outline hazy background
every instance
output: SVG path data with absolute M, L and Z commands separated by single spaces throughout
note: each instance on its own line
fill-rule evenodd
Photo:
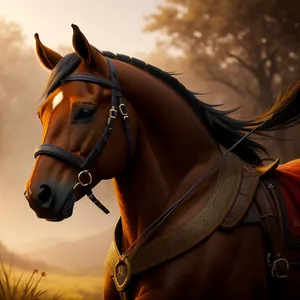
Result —
M 45 261 L 50 266 L 58 266 L 64 269 L 101 274 L 103 270 L 103 258 L 112 237 L 112 229 L 119 214 L 110 181 L 103 182 L 95 189 L 95 193 L 112 212 L 107 217 L 86 198 L 76 203 L 73 217 L 60 223 L 51 223 L 38 219 L 28 205 L 23 195 L 24 187 L 33 166 L 33 151 L 40 141 L 41 127 L 36 115 L 39 95 L 49 75 L 38 63 L 34 53 L 35 42 L 33 36 L 37 31 L 43 43 L 57 51 L 68 52 L 71 48 L 72 31 L 71 23 L 77 24 L 93 45 L 100 49 L 137 57 L 168 71 L 184 73 L 177 77 L 193 91 L 210 93 L 202 99 L 211 103 L 226 103 L 226 108 L 244 103 L 244 107 L 234 116 L 242 118 L 250 118 L 270 106 L 279 94 L 299 79 L 300 40 L 299 36 L 300 10 L 297 0 L 248 0 L 212 1 L 138 0 L 72 0 L 53 0 L 49 2 L 34 0 L 0 0 L 0 168 L 0 242 L 7 247 L 6 254 L 17 253 L 25 266 L 27 258 Z M 269 141 L 272 156 L 280 157 L 283 162 L 300 156 L 300 142 L 296 137 L 298 128 L 283 132 L 279 135 L 292 141 L 282 143 Z
M 10 0 L 6 1 L 0 0 L 0 15 L 2 19 L 0 26 L 0 41 L 1 45 L 0 60 L 0 87 L 6 83 L 7 94 L 1 97 L 2 117 L 2 131 L 1 168 L 4 172 L 0 176 L 0 211 L 2 212 L 0 220 L 0 236 L 7 246 L 14 250 L 18 250 L 26 244 L 33 244 L 38 247 L 40 239 L 57 238 L 74 239 L 98 232 L 113 225 L 118 213 L 109 183 L 103 183 L 96 189 L 96 193 L 112 211 L 112 215 L 106 216 L 86 199 L 75 205 L 74 217 L 58 224 L 50 223 L 36 218 L 34 213 L 29 207 L 23 196 L 24 185 L 31 171 L 33 163 L 33 150 L 40 142 L 40 125 L 35 114 L 38 107 L 38 97 L 42 87 L 46 83 L 47 73 L 39 66 L 30 50 L 35 48 L 34 34 L 38 32 L 42 41 L 48 46 L 58 50 L 59 46 L 71 47 L 72 35 L 71 23 L 76 23 L 87 36 L 90 42 L 102 49 L 133 55 L 139 52 L 148 53 L 155 48 L 155 39 L 150 35 L 145 35 L 142 31 L 144 24 L 143 15 L 154 10 L 156 5 L 161 1 L 142 1 L 138 0 L 124 1 L 117 0 L 111 1 L 86 1 L 83 6 L 81 0 L 69 1 L 56 0 L 49 2 L 30 0 Z M 21 52 L 28 52 L 28 57 L 16 62 L 13 54 L 9 48 L 6 39 L 12 44 L 14 39 L 19 40 Z M 17 28 L 9 31 L 4 22 L 14 22 L 20 26 L 24 39 L 19 38 Z M 5 62 L 9 57 L 13 62 Z

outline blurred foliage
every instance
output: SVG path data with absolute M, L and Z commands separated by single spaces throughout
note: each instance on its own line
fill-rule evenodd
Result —
M 185 0 L 166 0 L 164 4 L 157 7 L 157 11 L 146 18 L 147 22 L 145 30 L 149 32 L 160 32 L 168 45 L 182 54 L 187 59 L 190 68 L 197 76 L 220 84 L 235 92 L 236 97 L 247 98 L 251 103 L 253 113 L 257 114 L 272 105 L 279 94 L 284 92 L 288 86 L 295 83 L 299 79 L 300 63 L 300 7 L 297 0 L 247 0 L 243 1 L 237 0 L 224 1 L 216 0 L 203 0 L 199 1 Z M 281 155 L 286 159 L 299 156 L 299 147 L 294 147 L 287 155 L 287 146 L 283 143 L 278 143 L 281 147 Z
M 8 140 L 16 136 L 19 130 L 25 130 L 22 121 L 27 114 L 32 114 L 38 103 L 38 97 L 42 86 L 45 82 L 47 73 L 42 69 L 37 60 L 33 49 L 25 44 L 25 38 L 19 25 L 0 18 L 0 47 L 1 51 L 0 60 L 0 116 L 1 122 L 0 133 L 1 147 L 0 151 L 1 155 L 7 153 L 11 150 L 7 145 Z M 27 139 L 25 134 L 24 138 Z M 28 127 L 27 132 L 28 135 Z
M 21 101 L 21 98 L 31 89 L 45 81 L 45 76 L 40 76 L 41 74 L 46 75 L 46 73 L 37 62 L 33 49 L 26 45 L 22 30 L 19 25 L 0 19 L 0 47 L 1 51 L 0 62 L 0 103 L 5 106 L 10 105 L 15 102 Z M 30 99 L 23 99 L 23 101 L 30 101 Z
M 30 137 L 30 129 L 38 130 L 30 126 L 36 125 L 28 121 L 38 107 L 39 96 L 46 81 L 47 72 L 40 66 L 32 48 L 26 45 L 24 36 L 21 27 L 13 22 L 9 22 L 0 17 L 0 47 L 1 51 L 0 60 L 0 121 L 1 119 L 0 136 L 1 146 L 0 151 L 2 160 L 0 163 L 3 163 L 4 156 L 15 150 L 9 144 L 20 140 L 20 136 L 25 140 Z

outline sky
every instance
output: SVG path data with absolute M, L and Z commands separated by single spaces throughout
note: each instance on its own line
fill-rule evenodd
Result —
M 28 44 L 34 46 L 34 42 L 33 35 L 38 32 L 41 39 L 50 47 L 56 48 L 60 45 L 71 46 L 72 31 L 71 24 L 76 24 L 88 38 L 91 43 L 101 50 L 109 50 L 113 52 L 122 52 L 125 54 L 131 55 L 137 52 L 150 52 L 155 46 L 155 34 L 143 34 L 143 27 L 145 23 L 145 16 L 154 11 L 157 5 L 163 3 L 163 0 L 74 0 L 53 0 L 49 1 L 33 0 L 0 0 L 0 15 L 11 21 L 15 21 L 21 25 L 27 38 Z
M 38 32 L 43 43 L 56 51 L 59 46 L 71 47 L 72 32 L 71 23 L 77 24 L 93 45 L 100 49 L 130 55 L 151 52 L 155 47 L 156 36 L 152 34 L 147 34 L 142 31 L 145 21 L 144 16 L 155 11 L 156 6 L 164 1 L 162 0 L 67 0 L 53 0 L 49 1 L 33 0 L 0 0 L 0 17 L 4 17 L 8 21 L 16 22 L 21 26 L 26 37 L 26 43 L 31 47 L 35 46 L 33 35 Z M 101 183 L 95 190 L 95 194 L 112 211 L 111 215 L 106 216 L 86 198 L 76 203 L 74 213 L 72 217 L 59 223 L 51 223 L 37 218 L 35 214 L 29 207 L 23 195 L 24 186 L 31 172 L 34 160 L 33 155 L 34 147 L 20 142 L 19 137 L 15 131 L 15 147 L 10 148 L 1 170 L 8 170 L 0 175 L 0 240 L 12 250 L 16 251 L 28 244 L 36 243 L 37 247 L 41 247 L 42 241 L 46 239 L 77 239 L 98 233 L 105 229 L 113 226 L 117 219 L 119 213 L 110 182 Z M 41 136 L 35 136 L 31 137 L 38 143 Z M 37 121 L 36 126 L 41 126 Z M 22 147 L 23 152 L 18 148 Z

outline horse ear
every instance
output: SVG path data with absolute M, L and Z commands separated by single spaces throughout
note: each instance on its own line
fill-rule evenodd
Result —
M 39 38 L 39 36 L 37 33 L 34 35 L 36 42 L 36 49 L 37 55 L 39 59 L 43 66 L 50 70 L 52 70 L 56 65 L 61 58 L 62 60 L 62 56 L 58 53 L 43 45 L 41 42 Z
M 73 38 L 72 40 L 74 49 L 78 55 L 82 58 L 89 67 L 99 72 L 101 72 L 108 73 L 108 65 L 106 60 L 104 56 L 91 45 L 89 43 L 87 39 L 84 35 L 80 30 L 78 26 L 74 24 L 72 24 L 73 32 Z

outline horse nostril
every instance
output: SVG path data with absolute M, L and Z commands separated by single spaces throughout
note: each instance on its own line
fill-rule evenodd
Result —
M 37 198 L 41 207 L 45 208 L 49 208 L 54 198 L 54 193 L 52 189 L 48 185 L 44 184 L 40 186 L 41 191 L 38 193 Z

